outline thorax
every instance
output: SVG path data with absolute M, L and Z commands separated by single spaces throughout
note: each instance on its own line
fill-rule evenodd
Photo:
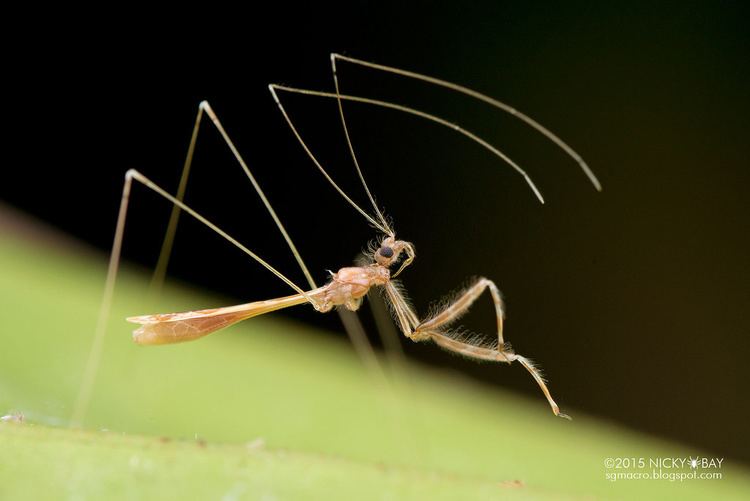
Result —
M 374 264 L 369 266 L 357 267 L 344 267 L 331 275 L 331 280 L 322 290 L 319 298 L 322 302 L 319 309 L 327 311 L 338 305 L 343 305 L 352 310 L 358 309 L 362 299 L 372 286 L 383 285 L 390 280 L 390 269 L 380 265 Z

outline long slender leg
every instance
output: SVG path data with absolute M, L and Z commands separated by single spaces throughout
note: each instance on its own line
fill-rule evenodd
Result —
M 540 387 L 555 415 L 569 419 L 570 417 L 560 412 L 559 407 L 551 396 L 539 369 L 527 358 L 513 352 L 503 339 L 503 328 L 504 308 L 499 290 L 491 280 L 482 277 L 449 304 L 429 319 L 411 328 L 413 324 L 408 312 L 414 313 L 404 299 L 403 295 L 397 290 L 388 294 L 400 323 L 404 334 L 412 340 L 419 341 L 430 339 L 443 348 L 471 358 L 510 363 L 517 361 L 526 368 Z M 498 329 L 498 345 L 483 345 L 470 338 L 450 333 L 443 329 L 460 318 L 486 289 L 490 290 L 496 310 Z
M 168 265 L 170 259 L 177 227 L 179 220 L 180 210 L 179 206 L 173 204 L 167 228 L 162 243 L 162 245 L 156 267 L 152 276 L 151 285 L 151 292 L 154 297 L 159 295 L 165 278 Z M 185 159 L 176 197 L 177 200 L 183 201 L 184 199 L 191 167 L 203 114 L 203 106 L 199 106 Z
M 233 155 L 253 186 L 286 242 L 312 289 L 317 287 L 309 270 L 280 219 L 274 210 L 246 162 L 241 155 L 210 105 L 207 101 L 201 101 L 198 111 L 183 169 L 176 199 L 182 201 L 185 193 L 200 125 L 204 112 L 210 119 L 231 151 Z M 167 230 L 165 235 L 156 270 L 154 274 L 154 282 L 162 282 L 171 252 L 172 246 L 180 211 L 179 205 L 174 205 Z
M 100 360 L 106 327 L 109 316 L 113 294 L 119 263 L 131 185 L 130 177 L 126 177 L 121 199 L 112 250 L 110 256 L 102 301 L 100 307 L 93 341 L 91 345 L 81 384 L 73 409 L 70 424 L 74 427 L 80 426 L 87 410 Z
M 429 337 L 419 338 L 414 338 L 414 331 L 420 323 L 418 317 L 410 303 L 399 281 L 391 280 L 384 287 L 388 304 L 403 334 L 414 341 L 419 341 L 427 339 Z
M 80 426 L 88 407 L 101 356 L 106 328 L 109 317 L 112 299 L 120 258 L 131 188 L 133 180 L 137 181 L 173 203 L 237 247 L 274 274 L 298 293 L 306 297 L 311 304 L 317 308 L 316 302 L 309 297 L 306 292 L 299 287 L 264 260 L 250 250 L 217 226 L 132 168 L 126 174 L 110 260 L 108 268 L 105 286 L 93 341 L 91 346 L 78 396 L 74 405 L 71 421 L 71 426 Z
M 492 281 L 486 278 L 481 277 L 452 303 L 428 320 L 424 321 L 417 327 L 416 331 L 431 331 L 446 326 L 459 319 L 487 288 L 490 290 L 496 312 L 497 322 L 498 347 L 502 348 L 504 344 L 503 335 L 504 307 L 500 291 Z
M 176 205 L 202 223 L 224 238 L 244 252 L 283 281 L 298 293 L 306 297 L 306 292 L 256 254 L 236 240 L 223 230 L 213 223 L 164 190 L 134 169 L 129 169 L 126 174 L 126 185 L 134 179 Z M 316 304 L 311 299 L 311 303 Z
M 391 318 L 388 313 L 386 305 L 381 295 L 371 291 L 367 297 L 369 306 L 373 317 L 375 321 L 376 328 L 381 335 L 381 339 L 386 352 L 392 354 L 394 359 L 397 363 L 402 364 L 406 361 L 405 355 L 399 339 L 399 334 L 394 325 Z

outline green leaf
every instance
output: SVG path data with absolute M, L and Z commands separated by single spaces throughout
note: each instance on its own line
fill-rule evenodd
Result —
M 155 347 L 138 347 L 130 340 L 131 325 L 124 322 L 125 316 L 156 312 L 144 309 L 147 278 L 140 270 L 124 269 L 119 281 L 93 395 L 82 431 L 67 428 L 90 347 L 103 285 L 105 265 L 102 256 L 64 246 L 55 250 L 4 235 L 0 240 L 0 300 L 3 324 L 0 357 L 0 413 L 22 412 L 26 423 L 0 422 L 0 498 L 51 498 L 354 499 L 536 499 L 576 497 L 613 498 L 750 498 L 750 474 L 727 459 L 720 469 L 696 471 L 721 472 L 723 479 L 647 480 L 607 480 L 604 474 L 636 470 L 606 469 L 605 458 L 660 458 L 709 456 L 704 452 L 619 428 L 566 408 L 575 417 L 572 423 L 553 417 L 543 398 L 527 399 L 469 381 L 456 374 L 409 364 L 393 369 L 387 382 L 365 372 L 346 340 L 273 315 L 257 318 L 192 343 Z M 163 312 L 224 305 L 223 301 L 184 287 L 169 286 L 157 308 Z M 687 467 L 664 472 L 688 474 L 694 470 Z M 523 370 L 502 365 L 497 371 Z M 690 419 L 689 414 L 676 414 L 674 419 Z M 425 343 L 424 350 L 439 349 Z

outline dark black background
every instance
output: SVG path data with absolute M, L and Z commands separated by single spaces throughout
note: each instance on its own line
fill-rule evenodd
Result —
M 333 51 L 430 74 L 468 85 L 512 104 L 554 130 L 584 156 L 602 180 L 604 191 L 596 194 L 574 162 L 533 131 L 508 116 L 449 92 L 342 64 L 342 91 L 405 103 L 454 120 L 490 140 L 528 169 L 548 201 L 541 207 L 517 174 L 467 139 L 420 119 L 356 105 L 347 105 L 351 134 L 372 189 L 395 221 L 399 236 L 415 243 L 419 258 L 403 277 L 419 312 L 475 274 L 496 279 L 508 302 L 507 341 L 542 364 L 564 409 L 580 410 L 746 461 L 750 458 L 747 425 L 749 279 L 747 222 L 749 82 L 747 9 L 727 3 L 601 6 L 585 3 L 553 5 L 482 2 L 449 6 L 418 3 L 351 2 L 304 8 L 289 4 L 231 10 L 191 8 L 165 13 L 139 10 L 35 12 L 5 19 L 23 30 L 4 36 L 5 138 L 1 198 L 104 250 L 110 245 L 125 170 L 134 167 L 174 192 L 198 103 L 208 98 L 243 153 L 320 283 L 330 270 L 349 263 L 375 232 L 327 186 L 288 131 L 266 88 L 270 81 L 327 90 L 332 88 L 328 54 Z M 203 126 L 187 201 L 302 285 L 304 279 L 246 179 L 211 126 Z M 173 276 L 245 301 L 289 293 L 286 287 L 216 236 L 183 217 L 170 272 Z M 311 146 L 355 200 L 366 202 L 350 164 L 333 101 L 287 97 L 285 103 Z M 125 257 L 149 267 L 154 264 L 170 208 L 140 186 L 134 193 Z M 545 403 L 524 370 L 463 361 L 431 346 L 405 344 L 408 356 L 526 393 Z M 472 328 L 492 332 L 493 315 L 487 299 L 466 321 Z M 338 319 L 302 309 L 283 313 L 339 331 Z

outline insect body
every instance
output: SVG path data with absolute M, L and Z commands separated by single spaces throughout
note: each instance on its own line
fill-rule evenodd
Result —
M 316 284 L 295 245 L 242 157 L 209 104 L 205 101 L 200 104 L 177 195 L 173 196 L 133 168 L 127 172 L 99 322 L 73 419 L 74 423 L 79 422 L 86 408 L 101 351 L 101 346 L 118 266 L 132 181 L 140 183 L 172 203 L 173 210 L 156 273 L 163 276 L 180 210 L 184 211 L 224 238 L 275 275 L 295 291 L 294 295 L 233 306 L 186 312 L 132 317 L 127 320 L 142 325 L 132 334 L 135 342 L 146 345 L 165 344 L 193 340 L 246 319 L 288 307 L 308 303 L 322 313 L 338 307 L 356 311 L 372 287 L 381 290 L 402 333 L 413 341 L 432 341 L 447 350 L 475 359 L 509 363 L 517 361 L 529 371 L 545 395 L 555 415 L 567 418 L 552 398 L 539 371 L 530 360 L 514 352 L 503 338 L 504 307 L 500 292 L 494 281 L 481 277 L 428 318 L 420 318 L 409 302 L 407 294 L 396 277 L 415 260 L 415 249 L 411 243 L 397 239 L 394 230 L 377 205 L 366 183 L 349 136 L 342 105 L 343 100 L 382 107 L 419 117 L 461 133 L 507 163 L 523 177 L 539 200 L 543 202 L 541 194 L 529 177 L 518 165 L 491 144 L 465 129 L 442 118 L 398 104 L 340 93 L 336 62 L 343 61 L 364 67 L 426 82 L 478 99 L 525 122 L 556 144 L 577 162 L 596 188 L 600 189 L 599 182 L 580 156 L 554 134 L 527 116 L 505 104 L 465 87 L 424 75 L 334 54 L 331 59 L 335 92 L 331 93 L 271 84 L 269 89 L 290 130 L 318 169 L 341 196 L 382 233 L 379 243 L 365 254 L 359 266 L 345 267 L 330 275 L 330 280 L 322 287 Z M 204 114 L 210 118 L 255 189 L 288 245 L 307 280 L 309 288 L 304 290 L 278 271 L 266 261 L 184 203 L 183 197 L 200 124 Z M 279 99 L 279 91 L 337 100 L 341 121 L 353 163 L 374 210 L 372 215 L 362 209 L 338 186 L 308 147 Z M 487 289 L 494 303 L 497 323 L 497 339 L 489 342 L 450 328 Z
M 238 322 L 258 315 L 301 304 L 309 303 L 318 311 L 325 313 L 340 305 L 351 311 L 358 310 L 364 297 L 373 286 L 384 286 L 391 280 L 389 267 L 376 263 L 368 266 L 346 267 L 331 275 L 331 280 L 325 286 L 299 294 L 271 300 L 254 302 L 241 305 L 181 313 L 149 315 L 127 318 L 131 322 L 143 325 L 133 333 L 133 340 L 139 344 L 168 344 L 196 339 Z
M 299 294 L 271 300 L 254 302 L 236 306 L 171 314 L 160 314 L 127 318 L 131 322 L 143 325 L 133 333 L 133 340 L 140 344 L 164 344 L 193 340 L 254 316 L 309 302 L 319 312 L 328 312 L 339 305 L 355 312 L 360 307 L 362 300 L 372 287 L 382 287 L 395 318 L 405 336 L 414 341 L 432 340 L 445 349 L 473 358 L 508 363 L 519 361 L 533 376 L 546 396 L 555 415 L 568 418 L 553 400 L 539 372 L 528 359 L 513 352 L 503 340 L 503 305 L 499 290 L 492 281 L 483 277 L 461 294 L 459 298 L 426 321 L 420 321 L 398 283 L 391 279 L 390 267 L 398 263 L 402 253 L 407 255 L 395 275 L 411 263 L 415 256 L 413 245 L 387 236 L 376 251 L 370 256 L 373 262 L 367 266 L 346 267 L 331 275 L 331 279 L 325 286 Z M 490 291 L 496 307 L 498 330 L 498 342 L 490 344 L 480 344 L 460 334 L 444 329 L 460 317 L 487 287 Z

